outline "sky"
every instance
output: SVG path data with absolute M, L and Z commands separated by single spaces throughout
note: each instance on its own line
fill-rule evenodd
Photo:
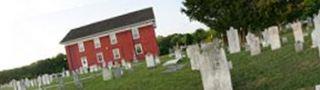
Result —
M 174 33 L 189 33 L 194 31 L 199 28 L 206 28 L 204 25 L 195 21 L 190 21 L 190 19 L 179 10 L 182 8 L 182 0 L 0 0 L 0 42 L 1 40 L 0 49 L 0 70 L 5 70 L 28 65 L 39 60 L 52 57 L 60 53 L 65 53 L 64 46 L 59 44 L 60 40 L 68 33 L 70 29 L 76 28 L 85 25 L 134 11 L 150 7 L 153 7 L 156 18 L 156 34 L 165 36 Z

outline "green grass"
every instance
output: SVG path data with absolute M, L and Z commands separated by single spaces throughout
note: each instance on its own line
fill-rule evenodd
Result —
M 164 73 L 162 72 L 166 69 L 165 68 L 161 66 L 151 69 L 146 68 L 146 65 L 142 62 L 135 66 L 133 71 L 132 72 L 128 71 L 126 71 L 124 75 L 120 78 L 115 78 L 111 80 L 107 81 L 103 81 L 101 73 L 91 74 L 88 75 L 94 78 L 84 80 L 82 81 L 85 90 L 201 90 L 202 88 L 201 79 L 200 75 L 198 71 L 192 71 L 188 61 L 190 60 L 186 59 L 180 63 L 185 65 L 184 69 L 181 70 L 173 73 Z M 70 90 L 76 90 L 74 83 L 73 83 L 65 85 L 65 89 Z M 161 57 L 161 60 L 165 61 L 171 58 L 167 56 L 163 56 L 165 57 Z M 52 87 L 54 88 L 49 88 L 49 90 L 57 90 L 58 87 Z
M 285 44 L 282 44 L 282 48 L 271 52 L 270 48 L 263 48 L 261 54 L 254 56 L 250 56 L 249 52 L 242 51 L 242 52 L 234 54 L 227 54 L 228 60 L 232 61 L 233 65 L 233 69 L 231 70 L 231 74 L 232 82 L 234 90 L 295 90 L 299 89 L 306 90 L 313 90 L 316 84 L 320 84 L 320 61 L 317 49 L 311 49 L 310 46 L 311 44 L 310 37 L 305 37 L 306 41 L 304 47 L 305 47 L 304 51 L 296 53 L 294 49 L 293 37 L 291 32 L 280 35 L 288 37 L 289 42 Z M 92 77 L 89 79 L 83 80 L 84 90 L 202 90 L 202 84 L 200 74 L 198 71 L 191 71 L 189 61 L 186 57 L 182 63 L 186 66 L 182 70 L 172 73 L 161 73 L 166 69 L 160 65 L 158 67 L 151 69 L 147 69 L 145 63 L 141 62 L 134 66 L 134 70 L 132 72 L 126 71 L 122 78 L 115 78 L 111 80 L 107 81 L 103 81 L 101 73 L 98 73 L 81 75 L 81 77 Z M 76 90 L 75 85 L 72 83 L 64 85 L 66 90 Z M 167 60 L 172 59 L 166 55 L 161 57 L 161 61 L 164 62 Z M 65 82 L 69 82 L 73 79 L 70 77 L 65 78 Z M 48 90 L 57 90 L 57 87 L 53 87 Z M 57 85 L 56 79 L 53 84 Z M 37 88 L 30 88 L 31 90 Z

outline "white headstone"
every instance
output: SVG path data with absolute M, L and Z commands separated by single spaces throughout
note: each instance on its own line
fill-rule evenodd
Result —
M 302 30 L 302 26 L 301 22 L 297 21 L 299 22 L 292 23 L 291 26 L 293 31 L 295 42 L 298 42 L 299 41 L 303 43 L 304 41 L 304 36 Z
M 313 46 L 312 45 L 313 48 L 318 47 L 320 46 L 320 38 L 319 40 L 320 36 L 320 30 L 314 30 L 311 35 L 312 38 Z
M 113 63 L 114 62 L 110 61 L 108 63 L 108 67 L 110 70 L 113 66 Z
M 68 77 L 70 76 L 70 73 L 67 69 L 65 72 L 65 76 Z
M 104 69 L 103 67 L 103 80 L 106 81 L 112 79 L 112 73 L 110 69 L 105 67 Z
M 176 48 L 174 52 L 175 58 L 177 59 L 181 59 L 182 58 L 182 54 L 180 48 Z
M 121 66 L 126 68 L 127 70 L 127 63 L 124 58 L 123 60 L 122 58 L 121 62 Z
M 249 32 L 247 36 L 246 37 L 247 42 L 249 46 L 250 52 L 252 56 L 255 55 L 257 55 L 261 53 L 260 41 L 259 37 L 257 37 L 253 34 Z
M 156 63 L 154 59 L 154 56 L 151 54 L 149 53 L 145 55 L 146 63 L 148 68 L 150 68 L 155 67 Z
M 227 31 L 227 36 L 229 48 L 230 53 L 235 53 L 240 52 L 240 43 L 238 33 L 238 31 L 232 27 Z
M 230 71 L 224 50 L 224 49 L 221 48 L 219 49 L 213 45 L 211 44 L 210 44 L 201 49 L 203 49 L 202 55 L 201 53 L 202 60 L 200 60 L 200 70 L 202 81 L 203 86 L 204 90 L 232 90 L 232 85 Z
M 191 68 L 193 70 L 199 70 L 199 63 L 200 51 L 200 47 L 197 45 L 191 45 L 189 46 L 188 46 L 186 50 L 187 52 L 187 54 L 190 60 Z
M 268 30 L 268 33 L 269 37 L 268 35 L 270 42 L 269 42 L 271 45 L 271 49 L 274 50 L 281 48 L 281 43 L 279 35 L 278 27 L 276 26 L 272 26 L 274 27 L 270 27 Z
M 316 85 L 315 90 L 320 90 L 320 85 Z
M 155 60 L 156 64 L 160 64 L 161 62 L 159 56 L 155 56 Z

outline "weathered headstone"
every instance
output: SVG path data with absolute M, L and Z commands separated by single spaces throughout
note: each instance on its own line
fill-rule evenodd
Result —
M 238 33 L 238 31 L 232 27 L 227 31 L 227 36 L 229 48 L 229 52 L 231 53 L 235 53 L 240 52 L 240 43 Z
M 262 33 L 263 39 L 261 41 L 263 47 L 267 47 L 271 44 L 270 43 L 268 32 L 268 29 L 264 30 Z
M 297 21 L 299 22 L 292 23 L 291 26 L 293 31 L 295 42 L 299 42 L 303 43 L 304 41 L 304 36 L 302 30 L 302 26 L 301 22 Z
M 200 51 L 200 47 L 197 45 L 191 45 L 189 46 L 188 46 L 186 50 L 187 52 L 187 54 L 190 60 L 191 68 L 193 70 L 199 70 L 199 63 Z
M 276 26 L 272 26 L 274 27 L 270 27 L 268 30 L 268 33 L 269 37 L 268 35 L 270 42 L 269 42 L 271 45 L 271 49 L 274 50 L 281 48 L 281 43 L 279 35 L 278 27 Z
M 281 41 L 284 43 L 288 43 L 288 38 L 286 37 L 281 37 Z
M 106 81 L 112 79 L 112 74 L 111 69 L 110 69 L 106 67 L 104 67 L 103 70 L 102 77 L 103 75 L 103 80 Z
M 160 64 L 161 62 L 159 56 L 155 56 L 155 60 L 156 64 Z
M 211 44 L 208 45 L 202 48 L 203 51 L 201 55 L 202 59 L 201 61 L 200 59 L 200 70 L 202 81 L 203 86 L 204 90 L 232 90 L 232 86 L 231 77 L 229 69 L 227 60 L 225 54 L 224 49 L 220 48 L 220 49 L 217 47 Z
M 60 75 L 59 77 L 58 75 L 59 82 L 58 89 L 61 90 L 65 90 L 64 83 L 64 81 L 62 75 Z
M 318 47 L 320 46 L 320 38 L 319 40 L 320 36 L 320 30 L 314 30 L 311 35 L 312 38 L 313 46 L 312 45 L 313 48 Z
M 152 54 L 150 53 L 149 53 L 145 55 L 146 63 L 146 64 L 148 68 L 152 68 L 155 67 L 156 63 Z
M 67 69 L 65 72 L 65 76 L 68 77 L 70 76 L 70 73 Z
M 181 49 L 177 46 L 175 49 L 174 54 L 176 59 L 181 59 L 182 57 Z
M 320 85 L 316 85 L 315 88 L 315 90 L 320 90 Z
M 82 90 L 83 89 L 83 85 L 77 72 L 73 72 L 73 76 L 72 74 L 74 82 L 77 89 L 78 90 Z
M 40 76 L 38 76 L 37 80 L 38 84 L 38 88 L 41 90 L 42 90 L 42 85 L 43 85 L 42 81 L 42 77 Z
M 113 73 L 115 78 L 119 78 L 123 75 L 123 71 L 121 67 L 115 67 L 111 70 L 113 70 L 112 74 Z
M 247 42 L 249 46 L 251 55 L 254 56 L 252 55 L 257 55 L 261 53 L 260 41 L 259 37 L 257 37 L 253 34 L 249 32 L 247 36 L 246 37 Z
M 295 43 L 295 51 L 298 52 L 302 51 L 303 49 L 303 43 L 299 41 Z

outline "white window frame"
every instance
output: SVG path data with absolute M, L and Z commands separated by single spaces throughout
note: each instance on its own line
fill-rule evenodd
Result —
M 143 53 L 143 49 L 141 43 L 137 44 L 135 44 L 135 51 L 137 55 L 142 54 Z M 140 54 L 137 50 L 138 50 L 139 47 L 141 50 Z
M 94 44 L 95 48 L 100 48 L 101 46 L 100 39 L 98 38 L 94 38 Z
M 112 50 L 114 59 L 120 59 L 121 55 L 120 57 L 120 52 L 118 48 Z M 118 53 L 118 57 L 117 55 Z
M 103 63 L 104 61 L 103 53 L 101 52 L 100 52 L 96 54 L 96 56 L 98 63 Z M 99 57 L 100 55 L 102 60 L 100 62 Z
M 84 57 L 81 57 L 81 61 L 82 67 L 88 67 L 88 61 L 86 56 L 82 56 Z
M 138 27 L 134 27 L 133 29 L 132 27 L 132 31 L 131 29 L 133 39 L 139 39 L 140 37 L 139 31 Z
M 79 52 L 84 52 L 85 50 L 84 43 L 83 42 L 79 42 L 78 44 Z
M 117 40 L 116 33 L 112 33 L 108 36 L 110 36 L 110 41 L 111 45 L 113 45 L 117 43 Z

